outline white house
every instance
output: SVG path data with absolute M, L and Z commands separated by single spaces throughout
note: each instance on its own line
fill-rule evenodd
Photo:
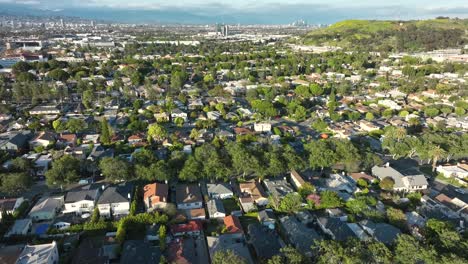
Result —
M 55 264 L 59 263 L 59 257 L 57 245 L 55 241 L 49 244 L 31 245 L 25 246 L 15 264 Z
M 462 180 L 468 177 L 468 166 L 464 164 L 456 164 L 458 165 L 454 165 L 444 166 L 440 165 L 436 168 L 437 172 L 444 174 L 445 177 L 454 177 Z
M 217 120 L 221 117 L 221 113 L 218 111 L 211 111 L 207 112 L 207 118 L 211 120 Z
M 413 168 L 408 168 L 404 171 L 397 169 L 393 167 L 388 163 L 383 166 L 374 166 L 372 169 L 372 174 L 382 180 L 385 178 L 390 177 L 394 181 L 394 185 L 393 189 L 396 191 L 401 191 L 408 192 L 424 190 L 428 188 L 428 183 L 424 175 L 418 171 Z
M 254 131 L 257 132 L 270 132 L 272 127 L 270 123 L 255 123 L 254 126 Z
M 30 141 L 29 144 L 31 148 L 34 148 L 39 146 L 46 147 L 55 142 L 56 140 L 56 138 L 54 134 L 50 132 L 45 132 L 43 131 L 39 133 L 37 137 Z
M 387 108 L 389 108 L 393 110 L 401 110 L 402 108 L 399 104 L 392 100 L 386 99 L 384 100 L 380 100 L 379 99 L 378 104 L 383 106 Z
M 207 202 L 207 207 L 209 214 L 210 219 L 223 218 L 226 216 L 225 210 L 223 205 L 222 200 L 218 199 L 212 199 Z
M 60 110 L 54 105 L 44 105 L 42 106 L 37 106 L 32 109 L 29 111 L 30 115 L 56 115 L 60 114 Z
M 133 192 L 133 185 L 123 183 L 118 185 L 110 186 L 105 189 L 98 199 L 97 204 L 101 216 L 108 218 L 112 216 L 116 217 L 120 216 L 124 216 L 129 214 L 131 199 Z
M 185 121 L 183 122 L 187 122 L 188 118 L 188 117 L 187 113 L 184 112 L 179 109 L 178 110 L 177 108 L 173 110 L 171 114 L 171 117 L 173 121 L 177 118 L 181 118 Z
M 191 209 L 202 208 L 203 206 L 203 202 L 202 195 L 200 189 L 198 185 L 191 185 L 181 184 L 176 187 L 176 198 L 177 208 L 180 209 Z
M 101 192 L 104 188 L 104 184 L 101 189 L 100 185 L 90 184 L 89 185 L 81 186 L 77 188 L 71 190 L 66 194 L 64 208 L 64 213 L 74 213 L 78 215 L 85 213 L 89 213 L 93 211 L 98 198 Z
M 233 192 L 230 187 L 229 184 L 225 183 L 213 184 L 208 183 L 210 184 L 207 184 L 207 190 L 209 197 L 216 199 L 225 199 L 232 198 L 233 196 Z

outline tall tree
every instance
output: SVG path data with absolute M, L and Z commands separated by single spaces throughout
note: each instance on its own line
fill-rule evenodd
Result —
M 438 145 L 435 145 L 431 146 L 428 153 L 432 161 L 432 171 L 435 172 L 436 170 L 437 162 L 442 159 L 447 155 L 447 152 Z
M 106 157 L 100 161 L 99 166 L 99 167 L 102 172 L 102 173 L 106 179 L 114 180 L 118 181 L 123 180 L 129 180 L 133 177 L 131 170 L 130 165 L 124 160 L 118 158 Z
M 102 144 L 107 145 L 111 143 L 111 135 L 110 131 L 109 124 L 106 118 L 105 117 L 101 119 L 100 124 L 101 128 L 100 141 Z

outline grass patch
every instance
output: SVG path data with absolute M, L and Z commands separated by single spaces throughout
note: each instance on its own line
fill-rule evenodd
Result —
M 238 204 L 236 199 L 234 198 L 230 198 L 228 199 L 223 199 L 222 201 L 226 214 L 226 215 L 230 215 L 232 211 L 236 211 L 240 210 L 240 208 Z
M 444 183 L 452 185 L 456 187 L 462 187 L 462 188 L 466 187 L 466 184 L 463 184 L 459 182 L 459 181 L 454 178 L 450 177 L 448 178 L 443 176 L 443 174 L 438 174 L 436 177 L 437 180 Z

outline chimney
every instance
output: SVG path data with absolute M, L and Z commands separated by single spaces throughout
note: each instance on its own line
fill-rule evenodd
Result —
M 166 183 L 164 184 L 168 184 L 168 180 L 163 181 Z
M 385 165 L 385 167 L 389 167 L 390 165 L 388 161 Z
M 131 194 L 129 192 L 127 196 L 130 201 L 131 198 Z

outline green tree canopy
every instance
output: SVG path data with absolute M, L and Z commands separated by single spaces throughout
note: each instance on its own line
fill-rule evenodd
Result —
M 80 174 L 80 161 L 72 156 L 70 155 L 65 155 L 60 158 L 56 160 L 52 164 L 52 168 L 47 171 L 45 175 L 47 184 L 51 186 L 56 185 L 69 184 L 74 183 L 79 180 Z

